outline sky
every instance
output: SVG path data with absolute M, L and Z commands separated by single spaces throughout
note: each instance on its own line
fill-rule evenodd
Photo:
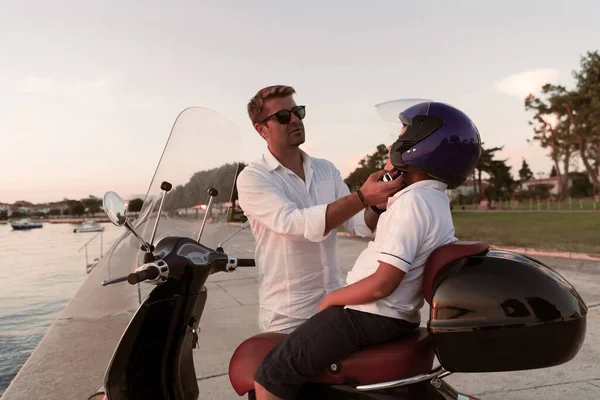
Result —
M 233 144 L 244 162 L 255 160 L 267 147 L 251 126 L 245 106 L 258 89 L 273 84 L 289 84 L 297 90 L 296 103 L 306 105 L 306 143 L 301 147 L 312 156 L 330 159 L 346 178 L 365 154 L 373 152 L 378 144 L 390 145 L 394 137 L 384 132 L 374 105 L 399 98 L 426 98 L 449 103 L 465 111 L 477 125 L 486 147 L 505 146 L 499 157 L 508 158 L 515 177 L 524 156 L 534 173 L 549 173 L 551 166 L 546 150 L 526 141 L 533 135 L 522 100 L 530 92 L 536 93 L 545 82 L 573 86 L 572 70 L 579 68 L 580 56 L 598 49 L 600 1 L 446 1 L 325 1 L 150 1 L 54 1 L 4 0 L 0 12 L 0 204 L 24 199 L 36 203 L 103 194 L 112 189 L 125 197 L 146 192 L 176 116 L 188 106 L 212 108 L 230 119 L 238 127 L 241 139 Z M 207 152 L 229 151 L 225 148 L 211 149 L 209 140 L 198 146 L 198 158 Z

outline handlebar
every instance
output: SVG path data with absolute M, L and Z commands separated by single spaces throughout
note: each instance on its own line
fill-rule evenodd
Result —
M 240 267 L 254 267 L 255 265 L 255 260 L 253 259 L 248 259 L 238 258 L 237 261 L 237 266 Z
M 129 274 L 127 278 L 128 283 L 132 284 L 132 285 L 146 280 L 155 279 L 160 275 L 159 269 L 153 266 L 149 266 L 148 268 L 138 272 L 134 272 Z
M 147 263 L 141 266 L 135 271 L 126 276 L 102 282 L 103 286 L 125 281 L 132 285 L 148 280 L 155 280 L 158 282 L 163 282 L 168 279 L 169 271 L 169 267 L 164 260 L 159 259 L 152 262 Z M 221 272 L 230 272 L 234 271 L 239 267 L 256 267 L 255 259 L 249 258 L 238 258 L 231 254 L 227 254 L 227 261 L 224 263 L 218 263 L 216 268 L 210 273 Z

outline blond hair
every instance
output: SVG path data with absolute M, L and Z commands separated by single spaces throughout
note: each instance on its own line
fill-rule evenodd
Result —
M 290 86 L 280 85 L 275 85 L 273 86 L 266 87 L 258 91 L 256 95 L 250 100 L 247 106 L 248 115 L 253 124 L 256 123 L 264 118 L 262 115 L 265 101 L 271 98 L 282 97 L 286 97 L 296 93 L 294 88 Z

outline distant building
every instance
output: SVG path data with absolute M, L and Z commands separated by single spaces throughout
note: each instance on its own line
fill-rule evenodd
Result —
M 552 177 L 548 177 L 536 179 L 531 179 L 522 183 L 521 190 L 529 190 L 535 186 L 544 185 L 549 186 L 549 193 L 553 195 L 559 195 L 559 181 L 557 176 Z M 572 179 L 568 177 L 568 188 L 572 188 Z
M 6 213 L 9 218 L 12 214 L 12 212 L 11 205 L 2 203 L 0 203 L 0 213 L 6 212 Z
M 450 200 L 457 200 L 461 194 L 464 197 L 468 196 L 472 196 L 475 192 L 475 187 L 473 186 L 478 186 L 478 182 L 472 179 L 468 179 L 461 185 L 455 189 L 450 189 L 446 190 L 446 194 L 447 194 Z M 488 179 L 482 179 L 481 183 L 484 191 L 489 184 Z M 477 191 L 480 189 L 477 187 Z
M 65 202 L 51 202 L 44 206 L 47 206 L 50 210 L 55 209 L 59 210 L 62 212 L 61 213 L 69 209 L 68 204 Z

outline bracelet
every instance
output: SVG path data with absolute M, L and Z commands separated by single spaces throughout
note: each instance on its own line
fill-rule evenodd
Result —
M 379 208 L 374 205 L 372 206 L 371 207 L 372 211 L 373 211 L 378 215 L 380 215 L 386 211 L 386 210 L 379 209 Z
M 364 198 L 359 188 L 358 190 L 357 188 L 356 192 L 358 195 L 361 201 L 365 207 L 365 208 L 369 207 Z

